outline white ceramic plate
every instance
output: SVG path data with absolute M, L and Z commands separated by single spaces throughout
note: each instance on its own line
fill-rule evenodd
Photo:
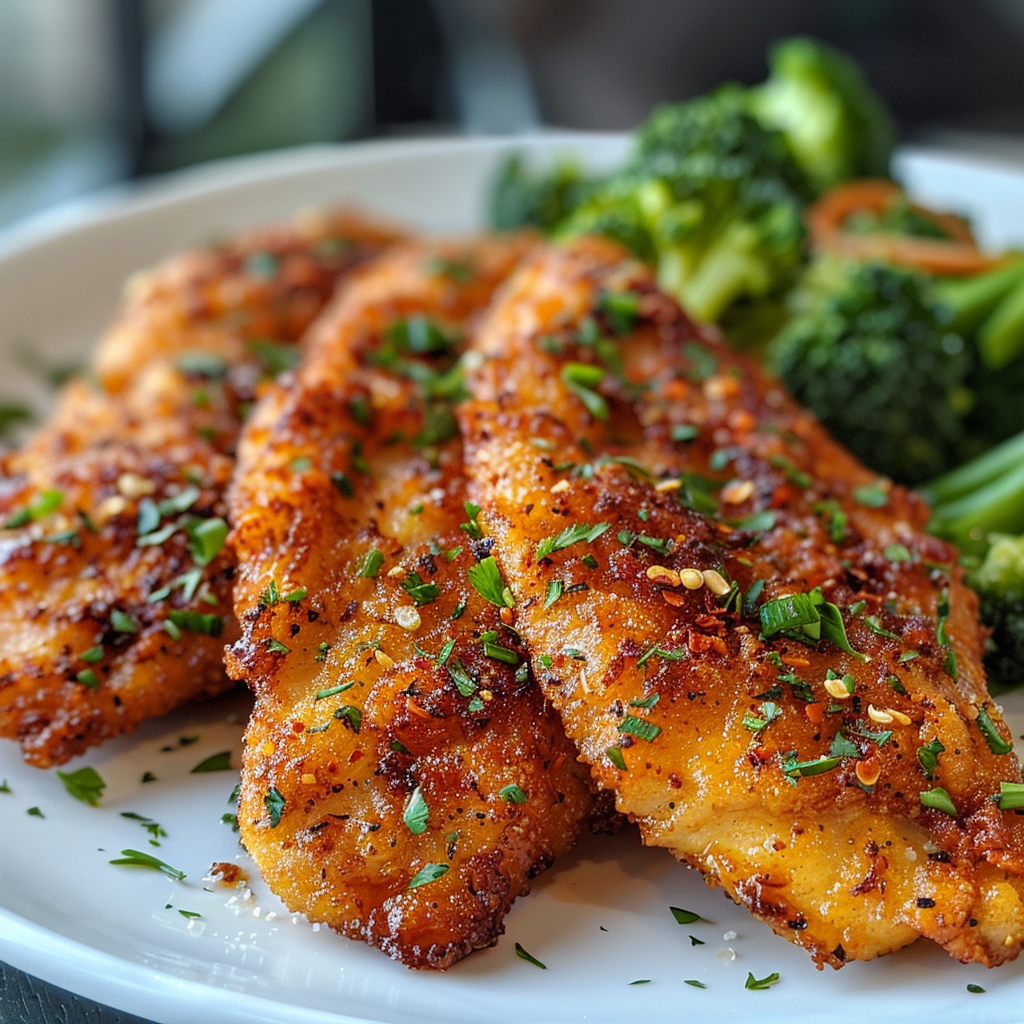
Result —
M 14 744 L 0 743 L 0 822 L 0 959 L 88 997 L 166 1024 L 284 1022 L 503 1024 L 606 1021 L 753 1020 L 768 1022 L 873 1020 L 1010 1022 L 1024 1020 L 1024 964 L 992 971 L 959 965 L 924 942 L 880 961 L 818 973 L 805 954 L 774 935 L 661 851 L 641 849 L 634 835 L 588 840 L 538 881 L 531 896 L 516 903 L 499 946 L 473 956 L 445 975 L 413 973 L 371 950 L 293 917 L 254 878 L 252 899 L 202 880 L 213 861 L 249 864 L 224 822 L 237 772 L 189 773 L 206 756 L 229 750 L 237 766 L 247 698 L 237 695 L 147 725 L 136 736 L 101 747 L 68 767 L 95 766 L 108 785 L 99 808 L 72 800 L 55 774 L 23 767 Z M 314 204 L 354 201 L 433 230 L 465 230 L 481 224 L 485 188 L 499 159 L 511 149 L 528 150 L 540 159 L 574 148 L 594 168 L 619 156 L 624 142 L 616 137 L 549 136 L 527 140 L 425 141 L 307 150 L 211 167 L 32 222 L 0 238 L 0 400 L 43 394 L 19 352 L 58 362 L 83 353 L 109 314 L 126 274 L 174 250 Z M 1024 178 L 1013 171 L 921 152 L 903 154 L 899 166 L 918 194 L 972 213 L 991 243 L 1024 241 Z M 149 851 L 188 874 L 184 882 L 108 862 L 126 848 Z M 765 992 L 744 989 L 748 971 L 760 979 L 777 970 L 782 980 Z M 122 814 L 143 814 L 167 831 L 155 848 L 141 823 Z M 674 922 L 669 906 L 694 910 L 705 919 L 683 927 Z M 1024 725 L 1024 694 L 1006 702 L 1018 730 Z M 540 970 L 514 954 L 516 941 L 548 966 Z M 967 983 L 982 985 L 986 994 L 968 994 Z

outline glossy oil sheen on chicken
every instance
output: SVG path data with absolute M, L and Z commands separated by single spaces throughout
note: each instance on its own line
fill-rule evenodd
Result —
M 42 767 L 61 763 L 95 743 L 124 732 L 193 698 L 214 694 L 230 686 L 222 667 L 223 642 L 236 634 L 230 614 L 234 559 L 223 544 L 227 530 L 223 494 L 232 472 L 234 450 L 244 411 L 276 371 L 295 362 L 295 342 L 327 300 L 341 274 L 396 239 L 396 233 L 348 216 L 308 216 L 292 227 L 266 229 L 212 249 L 183 256 L 129 282 L 124 306 L 102 342 L 94 366 L 95 382 L 74 381 L 61 392 L 52 418 L 23 449 L 2 457 L 0 472 L 0 735 L 21 741 L 27 762 Z
M 601 786 L 615 791 L 618 808 L 636 818 L 645 843 L 666 847 L 824 965 L 871 958 L 927 935 L 962 960 L 994 965 L 1016 957 L 1024 939 L 1024 834 L 1018 812 L 998 805 L 1020 800 L 1021 775 L 1001 713 L 987 694 L 980 663 L 983 635 L 952 548 L 922 532 L 927 511 L 913 495 L 875 479 L 761 373 L 699 335 L 674 303 L 657 292 L 650 273 L 609 243 L 584 241 L 534 258 L 510 283 L 477 337 L 482 367 L 471 383 L 476 399 L 461 412 L 473 500 L 482 507 L 479 520 L 515 602 L 513 624 L 530 648 L 538 680 Z
M 257 699 L 246 735 L 238 818 L 243 842 L 269 886 L 291 908 L 415 967 L 445 968 L 476 948 L 494 944 L 512 901 L 537 873 L 571 845 L 593 806 L 586 773 L 529 672 L 520 640 L 505 624 L 510 615 L 472 507 L 467 509 L 461 447 L 450 405 L 463 394 L 458 357 L 464 333 L 530 243 L 507 240 L 399 247 L 355 277 L 311 334 L 307 360 L 293 382 L 278 387 L 262 402 L 244 436 L 231 503 L 240 568 L 235 608 L 244 633 L 228 655 L 230 673 L 252 685 Z

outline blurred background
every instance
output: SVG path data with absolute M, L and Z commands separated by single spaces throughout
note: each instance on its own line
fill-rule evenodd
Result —
M 853 55 L 896 112 L 904 137 L 987 150 L 1024 162 L 1024 0 L 579 0 L 0 0 L 0 225 L 111 184 L 214 159 L 290 146 L 410 133 L 511 133 L 549 126 L 626 130 L 640 121 L 656 101 L 692 97 L 727 78 L 751 84 L 765 77 L 764 49 L 778 37 L 804 32 L 835 43 Z

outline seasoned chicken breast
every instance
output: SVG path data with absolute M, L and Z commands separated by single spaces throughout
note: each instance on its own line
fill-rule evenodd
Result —
M 223 643 L 237 635 L 230 611 L 235 559 L 224 545 L 227 529 L 223 493 L 232 472 L 234 448 L 244 412 L 278 370 L 295 363 L 295 343 L 347 270 L 394 241 L 398 234 L 352 216 L 307 216 L 292 226 L 264 230 L 211 249 L 186 255 L 130 282 L 123 308 L 99 347 L 92 382 L 74 381 L 61 392 L 52 418 L 25 447 L 0 459 L 0 735 L 21 741 L 26 761 L 41 767 L 59 764 L 104 739 L 131 731 L 143 720 L 230 686 L 222 667 Z
M 246 734 L 238 817 L 242 840 L 268 885 L 290 909 L 379 948 L 412 967 L 446 968 L 470 952 L 496 942 L 513 899 L 528 890 L 531 878 L 571 845 L 593 807 L 587 775 L 530 673 L 522 643 L 507 625 L 511 611 L 466 493 L 461 447 L 450 405 L 463 395 L 459 357 L 467 329 L 532 242 L 519 239 L 400 246 L 355 277 L 310 334 L 307 360 L 293 380 L 271 389 L 244 434 L 231 504 L 240 567 L 234 605 L 243 633 L 228 653 L 229 672 L 252 685 L 257 700 Z
M 984 686 L 976 598 L 964 585 L 953 548 L 923 533 L 927 510 L 914 495 L 875 479 L 759 371 L 698 332 L 642 267 L 609 242 L 585 240 L 538 254 L 513 278 L 477 336 L 474 352 L 483 364 L 470 383 L 475 399 L 461 411 L 471 498 L 482 509 L 478 521 L 514 603 L 510 623 L 530 649 L 534 673 L 596 779 L 638 824 L 645 843 L 667 848 L 789 940 L 807 948 L 819 966 L 875 957 L 926 935 L 959 959 L 993 966 L 1016 957 L 1024 940 L 1024 843 L 1021 774 L 1006 725 Z

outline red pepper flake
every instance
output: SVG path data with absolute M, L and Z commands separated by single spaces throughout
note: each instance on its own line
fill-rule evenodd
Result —
M 675 591 L 665 590 L 661 590 L 661 597 L 671 606 L 678 608 L 683 606 L 686 602 L 686 595 Z
M 361 759 L 364 755 L 362 750 L 356 749 L 351 754 L 348 759 L 348 763 L 352 764 L 356 762 Z
M 811 723 L 818 725 L 822 723 L 824 715 L 825 705 L 819 702 L 813 703 L 805 704 L 805 714 Z
M 754 430 L 757 425 L 757 420 L 748 410 L 738 409 L 731 412 L 727 419 L 727 425 L 734 431 L 740 433 L 748 433 Z
M 293 721 L 291 727 L 293 732 L 298 733 L 302 733 L 306 728 L 304 723 L 300 721 Z

